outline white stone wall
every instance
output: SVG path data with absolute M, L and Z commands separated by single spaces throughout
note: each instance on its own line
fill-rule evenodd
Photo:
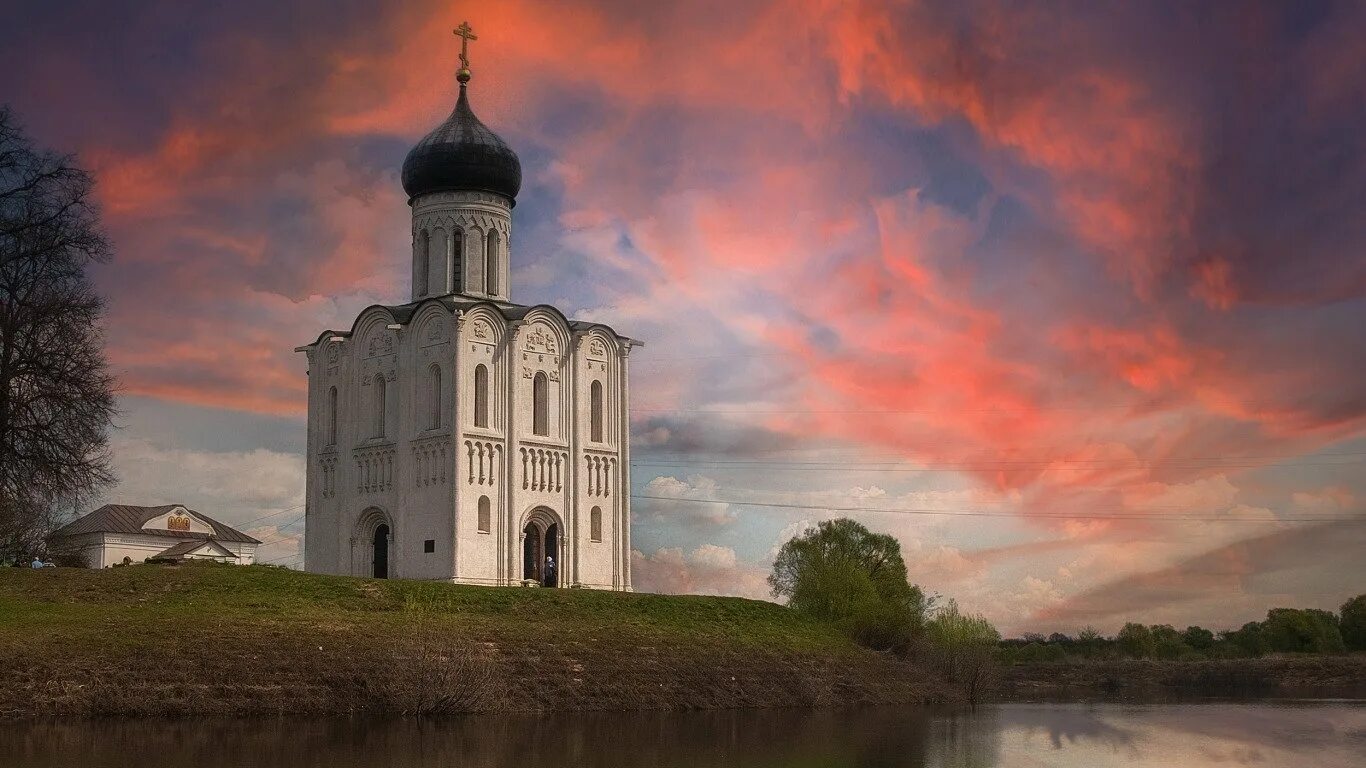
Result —
M 477 192 L 442 192 L 423 196 L 413 201 L 413 245 L 412 300 L 453 293 L 507 300 L 511 227 L 511 201 L 496 194 Z M 489 250 L 491 232 L 496 234 L 494 249 Z M 458 260 L 454 243 L 461 242 Z
M 317 572 L 371 575 L 372 534 L 378 524 L 391 526 L 389 576 L 488 584 L 516 584 L 522 579 L 521 531 L 529 515 L 539 509 L 561 525 L 560 577 L 563 584 L 629 590 L 629 494 L 627 438 L 627 352 L 614 333 L 601 327 L 573 332 L 561 314 L 550 307 L 531 308 L 521 319 L 508 321 L 498 306 L 482 303 L 457 313 L 433 299 L 400 324 L 386 307 L 365 310 L 343 341 L 326 338 L 309 348 L 309 392 L 306 569 Z M 549 383 L 549 435 L 534 435 L 533 382 L 539 371 Z M 488 371 L 488 424 L 475 425 L 474 373 L 480 364 Z M 603 386 L 603 441 L 590 441 L 590 387 L 595 379 Z M 429 371 L 435 364 L 441 372 L 440 425 L 433 427 Z M 383 436 L 375 435 L 375 377 L 383 377 L 386 395 Z M 337 387 L 337 439 L 330 445 L 329 391 Z M 602 509 L 602 541 L 591 541 L 590 509 Z M 481 497 L 489 498 L 489 531 L 480 532 L 478 510 Z

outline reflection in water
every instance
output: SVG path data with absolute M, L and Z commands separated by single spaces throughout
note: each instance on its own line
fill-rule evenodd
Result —
M 1366 765 L 1366 707 L 1351 704 L 1130 706 L 1108 705 L 1004 705 L 961 714 L 938 714 L 910 707 L 835 711 L 765 711 L 476 717 L 439 721 L 319 720 L 50 723 L 0 726 L 0 754 L 5 764 L 113 768 L 273 766 L 347 768 L 416 768 L 430 766 L 572 766 L 624 768 L 628 766 L 731 766 L 738 768 L 810 766 L 971 768 L 1041 766 L 1353 766 Z

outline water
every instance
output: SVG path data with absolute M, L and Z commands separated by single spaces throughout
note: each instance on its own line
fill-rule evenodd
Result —
M 1366 766 L 1366 704 L 1349 702 L 1159 705 L 1081 704 L 1005 704 L 966 714 L 935 713 L 920 709 L 890 708 L 835 711 L 770 711 L 474 717 L 434 722 L 361 720 L 149 721 L 98 721 L 0 726 L 0 764 L 7 766 L 83 766 L 87 768 L 236 767 L 416 768 L 434 766 L 543 768 L 547 767 L 726 766 L 741 768 L 924 766 L 962 768 L 1053 766 L 1162 766 L 1353 767 Z

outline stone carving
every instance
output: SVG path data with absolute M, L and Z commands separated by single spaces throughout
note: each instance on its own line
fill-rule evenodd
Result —
M 327 350 L 327 361 L 329 365 L 334 365 L 338 362 L 340 354 L 340 345 L 334 342 L 328 345 Z
M 473 336 L 478 339 L 483 339 L 487 340 L 492 338 L 492 330 L 488 323 L 481 319 L 476 321 L 473 326 Z
M 445 336 L 446 327 L 444 322 L 438 319 L 428 323 L 426 335 L 428 341 L 441 341 Z
M 527 333 L 524 350 L 528 352 L 538 352 L 553 353 L 557 352 L 556 340 L 553 334 L 536 325 Z
M 594 338 L 591 342 L 589 348 L 589 354 L 594 356 L 605 357 L 607 353 L 606 347 L 601 339 Z
M 387 332 L 370 338 L 367 350 L 367 355 L 371 357 L 394 353 L 395 344 L 393 336 Z

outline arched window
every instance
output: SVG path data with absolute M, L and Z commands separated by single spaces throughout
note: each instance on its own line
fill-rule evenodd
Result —
M 417 255 L 415 292 L 419 297 L 427 294 L 429 285 L 431 240 L 429 232 L 424 229 L 419 235 L 416 245 Z
M 602 542 L 602 511 L 600 507 L 594 506 L 590 512 L 590 540 L 594 542 Z
M 499 236 L 497 231 L 490 231 L 487 236 L 485 259 L 485 277 L 486 293 L 490 295 L 498 294 Z
M 435 429 L 441 427 L 442 419 L 443 395 L 442 390 L 442 373 L 439 365 L 433 364 L 429 370 L 429 381 L 428 392 L 430 412 L 430 428 Z
M 337 441 L 338 401 L 338 389 L 334 386 L 329 389 L 327 401 L 326 430 L 326 445 L 331 446 L 336 445 Z
M 454 283 L 454 290 L 464 292 L 464 282 L 462 260 L 464 237 L 464 230 L 457 228 L 452 232 L 451 253 L 452 251 L 451 267 Z
M 477 523 L 479 533 L 489 533 L 491 530 L 491 504 L 490 499 L 486 496 L 481 496 L 478 502 Z
M 594 380 L 590 388 L 590 440 L 596 442 L 603 442 L 603 389 L 600 381 Z
M 488 387 L 488 371 L 486 365 L 480 364 L 476 366 L 474 377 L 474 423 L 476 427 L 488 427 L 489 420 Z
M 385 436 L 386 420 L 386 383 L 383 374 L 377 374 L 373 383 L 373 422 L 372 437 L 381 438 Z
M 533 431 L 534 435 L 549 436 L 549 430 L 548 378 L 544 372 L 537 372 L 533 380 Z

